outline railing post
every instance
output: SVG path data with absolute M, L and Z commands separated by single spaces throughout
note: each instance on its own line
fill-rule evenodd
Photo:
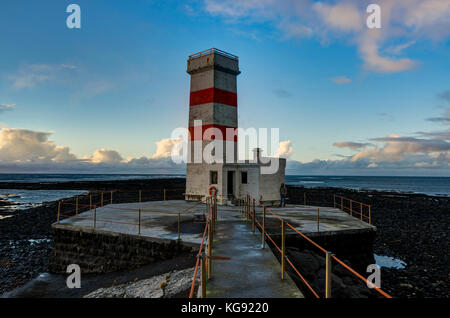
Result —
M 334 208 L 336 208 L 336 195 L 333 195 Z
M 217 198 L 215 195 L 214 200 L 214 215 L 216 221 L 217 219 Z M 215 221 L 214 224 L 214 229 L 213 229 L 215 232 Z
M 304 205 L 306 205 L 306 192 L 304 192 Z
M 352 217 L 352 202 L 354 201 L 350 200 L 350 214 Z
M 331 298 L 331 292 L 332 272 L 332 263 L 331 252 L 327 251 L 326 256 L 326 274 L 325 281 L 326 279 L 325 286 L 325 297 L 327 298 Z
M 371 205 L 369 205 L 369 224 L 371 224 Z
M 362 203 L 360 203 L 360 207 L 361 221 L 363 221 L 363 207 Z
M 164 191 L 163 198 L 165 202 L 166 200 L 166 190 L 164 187 Z
M 210 235 L 209 239 L 212 240 L 207 244 L 213 243 L 213 237 L 214 233 L 213 233 L 215 225 L 214 214 L 214 199 L 212 198 L 211 200 L 212 204 L 210 208 L 210 221 L 209 230 Z
M 263 213 L 262 226 L 262 247 L 264 250 L 265 246 L 265 221 L 266 217 L 265 219 L 266 213 L 266 208 L 264 205 L 263 209 Z
M 110 204 L 113 204 L 113 191 L 111 191 L 110 196 Z
M 139 202 L 142 202 L 142 190 L 139 190 Z
M 343 197 L 341 195 L 341 210 L 344 211 L 343 201 Z
M 61 201 L 58 201 L 58 205 L 57 216 L 57 222 L 60 223 L 60 219 L 61 205 Z
M 103 207 L 103 190 L 101 193 L 101 207 Z
M 201 298 L 206 298 L 206 267 L 205 258 L 205 254 L 203 251 L 200 257 L 201 257 L 201 287 L 200 285 L 201 293 Z
M 79 200 L 77 195 L 76 200 L 76 216 L 78 216 L 78 210 Z
M 181 228 L 181 223 L 180 225 L 181 221 L 180 223 L 181 219 L 181 214 L 179 211 L 178 216 L 178 240 L 182 239 L 181 238 L 180 230 Z
M 253 233 L 255 232 L 255 228 L 256 226 L 255 221 L 256 223 L 255 208 L 255 199 L 253 199 L 253 211 L 252 216 L 253 214 L 252 223 L 252 229 Z
M 319 208 L 317 208 L 317 232 L 320 233 L 320 215 Z
M 212 240 L 213 240 L 212 235 L 212 228 L 210 225 L 208 228 L 208 237 L 207 256 L 207 276 L 208 280 L 211 279 L 212 271 L 211 265 L 212 263 L 211 258 Z
M 285 223 L 283 219 L 281 222 L 281 279 L 284 280 L 285 276 Z
M 89 205 L 89 209 L 92 210 L 92 194 L 90 194 L 90 199 L 89 203 L 90 201 Z
M 94 206 L 94 231 L 96 228 L 96 206 Z
M 249 218 L 249 199 L 247 194 L 246 199 L 245 205 L 246 211 L 246 219 L 248 222 Z
M 138 235 L 141 235 L 141 209 L 139 209 L 138 216 Z

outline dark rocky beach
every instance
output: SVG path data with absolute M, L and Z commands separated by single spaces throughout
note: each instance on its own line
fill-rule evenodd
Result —
M 398 258 L 406 263 L 405 269 L 394 269 L 382 268 L 382 289 L 395 297 L 449 297 L 450 285 L 448 232 L 450 224 L 450 198 L 424 195 L 375 191 L 358 191 L 335 188 L 315 188 L 289 187 L 289 202 L 303 204 L 304 192 L 310 204 L 328 206 L 333 206 L 333 193 L 372 205 L 372 224 L 377 227 L 377 234 L 374 245 L 374 253 Z M 50 225 L 56 221 L 57 213 L 57 202 L 48 202 L 34 208 L 18 211 L 10 210 L 7 201 L 0 201 L 0 215 L 13 217 L 0 219 L 0 294 L 14 289 L 25 284 L 42 273 L 47 272 L 48 261 L 52 248 L 52 241 Z M 143 190 L 142 200 L 161 200 L 164 194 L 163 189 L 173 189 L 167 192 L 167 199 L 182 199 L 186 180 L 180 178 L 168 179 L 135 180 L 121 181 L 95 181 L 48 183 L 0 183 L 0 188 L 7 189 L 49 190 L 86 190 L 98 196 L 98 191 L 125 190 L 114 194 L 114 202 L 136 202 L 138 190 Z M 298 251 L 293 247 L 287 252 L 302 258 L 308 258 L 310 264 L 322 262 L 317 256 L 304 251 Z M 84 195 L 79 198 L 80 204 L 88 204 L 90 195 Z M 320 274 L 323 269 L 311 267 L 311 271 L 317 271 L 316 280 L 322 281 Z M 336 278 L 338 287 L 340 279 L 345 281 L 350 279 L 340 277 Z M 70 211 L 70 207 L 63 207 L 62 213 Z M 340 269 L 336 268 L 335 274 L 339 276 Z M 187 261 L 186 267 L 192 263 Z

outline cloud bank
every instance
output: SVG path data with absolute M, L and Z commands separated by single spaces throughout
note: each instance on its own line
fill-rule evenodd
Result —
M 162 152 L 161 148 L 163 144 L 167 144 L 168 140 L 163 140 L 157 143 L 158 147 L 157 153 L 150 158 L 143 156 L 139 158 L 130 158 L 124 159 L 118 151 L 104 148 L 97 150 L 91 155 L 80 158 L 71 152 L 69 147 L 56 145 L 50 138 L 52 134 L 51 132 L 42 132 L 23 129 L 5 128 L 0 129 L 0 173 L 102 173 L 184 173 L 184 166 L 175 164 L 170 157 L 170 152 L 166 146 L 166 151 Z M 176 144 L 176 140 L 172 144 Z
M 163 139 L 157 142 L 157 151 L 150 157 L 143 156 L 138 158 L 130 157 L 125 159 L 117 150 L 102 148 L 87 156 L 81 158 L 72 153 L 69 147 L 56 145 L 51 139 L 52 133 L 35 131 L 23 129 L 3 128 L 0 131 L 0 172 L 5 173 L 166 173 L 177 174 L 185 172 L 185 165 L 173 163 L 171 156 L 172 149 L 181 141 L 174 139 Z M 351 175 L 355 174 L 372 175 L 382 174 L 401 175 L 450 175 L 450 131 L 436 131 L 434 132 L 417 132 L 418 137 L 390 135 L 385 137 L 373 138 L 368 143 L 354 142 L 335 142 L 334 146 L 338 148 L 347 148 L 357 152 L 338 160 L 315 160 L 304 163 L 288 159 L 287 174 L 338 174 Z M 290 158 L 294 151 L 291 141 L 281 141 L 277 154 L 281 157 Z

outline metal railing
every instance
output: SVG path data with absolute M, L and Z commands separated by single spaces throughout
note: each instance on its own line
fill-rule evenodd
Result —
M 306 192 L 303 192 L 303 200 L 303 205 L 321 205 L 326 204 L 335 208 L 339 208 L 343 211 L 348 213 L 352 216 L 357 216 L 360 220 L 365 222 L 371 224 L 372 220 L 371 209 L 371 205 L 367 204 L 357 201 L 338 195 L 333 194 L 329 194 L 315 193 L 308 196 Z M 310 197 L 316 197 L 318 196 L 326 199 L 322 200 L 314 200 Z
M 205 226 L 201 243 L 197 255 L 197 259 L 194 271 L 194 274 L 190 291 L 189 298 L 193 298 L 195 291 L 195 286 L 197 279 L 198 270 L 200 265 L 200 298 L 206 298 L 206 288 L 207 280 L 211 279 L 212 273 L 212 251 L 213 239 L 216 227 L 215 226 L 217 218 L 217 197 L 207 197 L 206 202 L 207 216 Z M 205 251 L 205 239 L 207 239 L 207 243 L 206 252 Z
M 238 60 L 238 56 L 232 54 L 219 49 L 213 48 L 206 50 L 193 54 L 189 56 L 189 60 L 190 60 L 215 53 L 220 55 L 234 60 Z
M 125 190 L 103 191 L 94 192 L 87 195 L 82 195 L 71 198 L 58 201 L 57 210 L 57 223 L 64 219 L 92 220 L 93 230 L 97 229 L 97 222 L 135 226 L 137 235 L 141 235 L 142 216 L 146 213 L 152 213 L 159 212 L 144 208 L 124 208 L 120 207 L 108 206 L 108 210 L 132 213 L 136 215 L 136 223 L 126 222 L 109 219 L 98 218 L 97 213 L 97 209 L 109 205 L 120 203 L 129 202 L 138 203 L 142 203 L 146 196 L 152 199 L 159 198 L 160 194 L 164 201 L 174 197 L 171 193 L 176 191 L 178 192 L 185 189 L 175 188 L 169 189 L 161 189 L 161 192 L 153 190 Z M 187 208 L 175 214 L 177 217 L 177 227 L 178 239 L 181 240 L 181 219 L 182 215 L 190 215 L 189 211 L 200 205 L 202 201 L 197 204 Z M 92 217 L 80 216 L 80 212 L 92 211 Z M 80 199 L 82 202 L 87 201 L 89 203 L 80 203 Z M 146 228 L 153 227 L 150 225 L 146 225 Z M 123 194 L 127 194 L 127 196 L 119 197 Z
M 361 221 L 364 221 L 371 224 L 371 205 L 370 205 L 337 195 L 334 195 L 334 207 L 339 207 L 343 211 L 348 212 L 351 216 L 358 215 Z
M 281 279 L 285 279 L 285 262 L 287 262 L 312 294 L 317 298 L 320 298 L 319 294 L 304 277 L 286 254 L 286 248 L 285 244 L 286 234 L 286 228 L 288 228 L 319 250 L 325 254 L 325 298 L 331 298 L 332 276 L 332 260 L 334 260 L 342 266 L 357 278 L 362 281 L 384 297 L 391 298 L 391 296 L 373 284 L 333 254 L 302 233 L 293 226 L 271 210 L 249 195 L 247 195 L 244 201 L 239 200 L 240 211 L 246 214 L 246 220 L 252 220 L 252 231 L 254 232 L 257 227 L 261 232 L 262 247 L 265 248 L 267 238 L 270 241 L 276 250 L 280 253 L 281 275 Z M 281 246 L 277 245 L 275 241 L 267 231 L 266 220 L 266 214 L 269 213 L 280 221 L 280 236 Z M 261 222 L 257 219 L 256 205 L 262 207 Z

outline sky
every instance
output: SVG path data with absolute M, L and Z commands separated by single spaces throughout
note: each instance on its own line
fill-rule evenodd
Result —
M 173 129 L 187 126 L 190 76 L 185 72 L 188 55 L 214 47 L 239 56 L 238 98 L 239 126 L 245 128 L 279 128 L 281 141 L 278 154 L 288 159 L 287 174 L 450 176 L 450 0 L 347 0 L 341 1 L 279 0 L 121 1 L 3 0 L 0 5 L 0 173 L 178 173 L 184 168 L 171 161 L 170 152 L 176 142 L 171 137 Z M 381 29 L 367 29 L 367 7 L 371 2 L 381 6 Z M 81 7 L 81 29 L 68 29 L 66 7 L 73 2 Z

